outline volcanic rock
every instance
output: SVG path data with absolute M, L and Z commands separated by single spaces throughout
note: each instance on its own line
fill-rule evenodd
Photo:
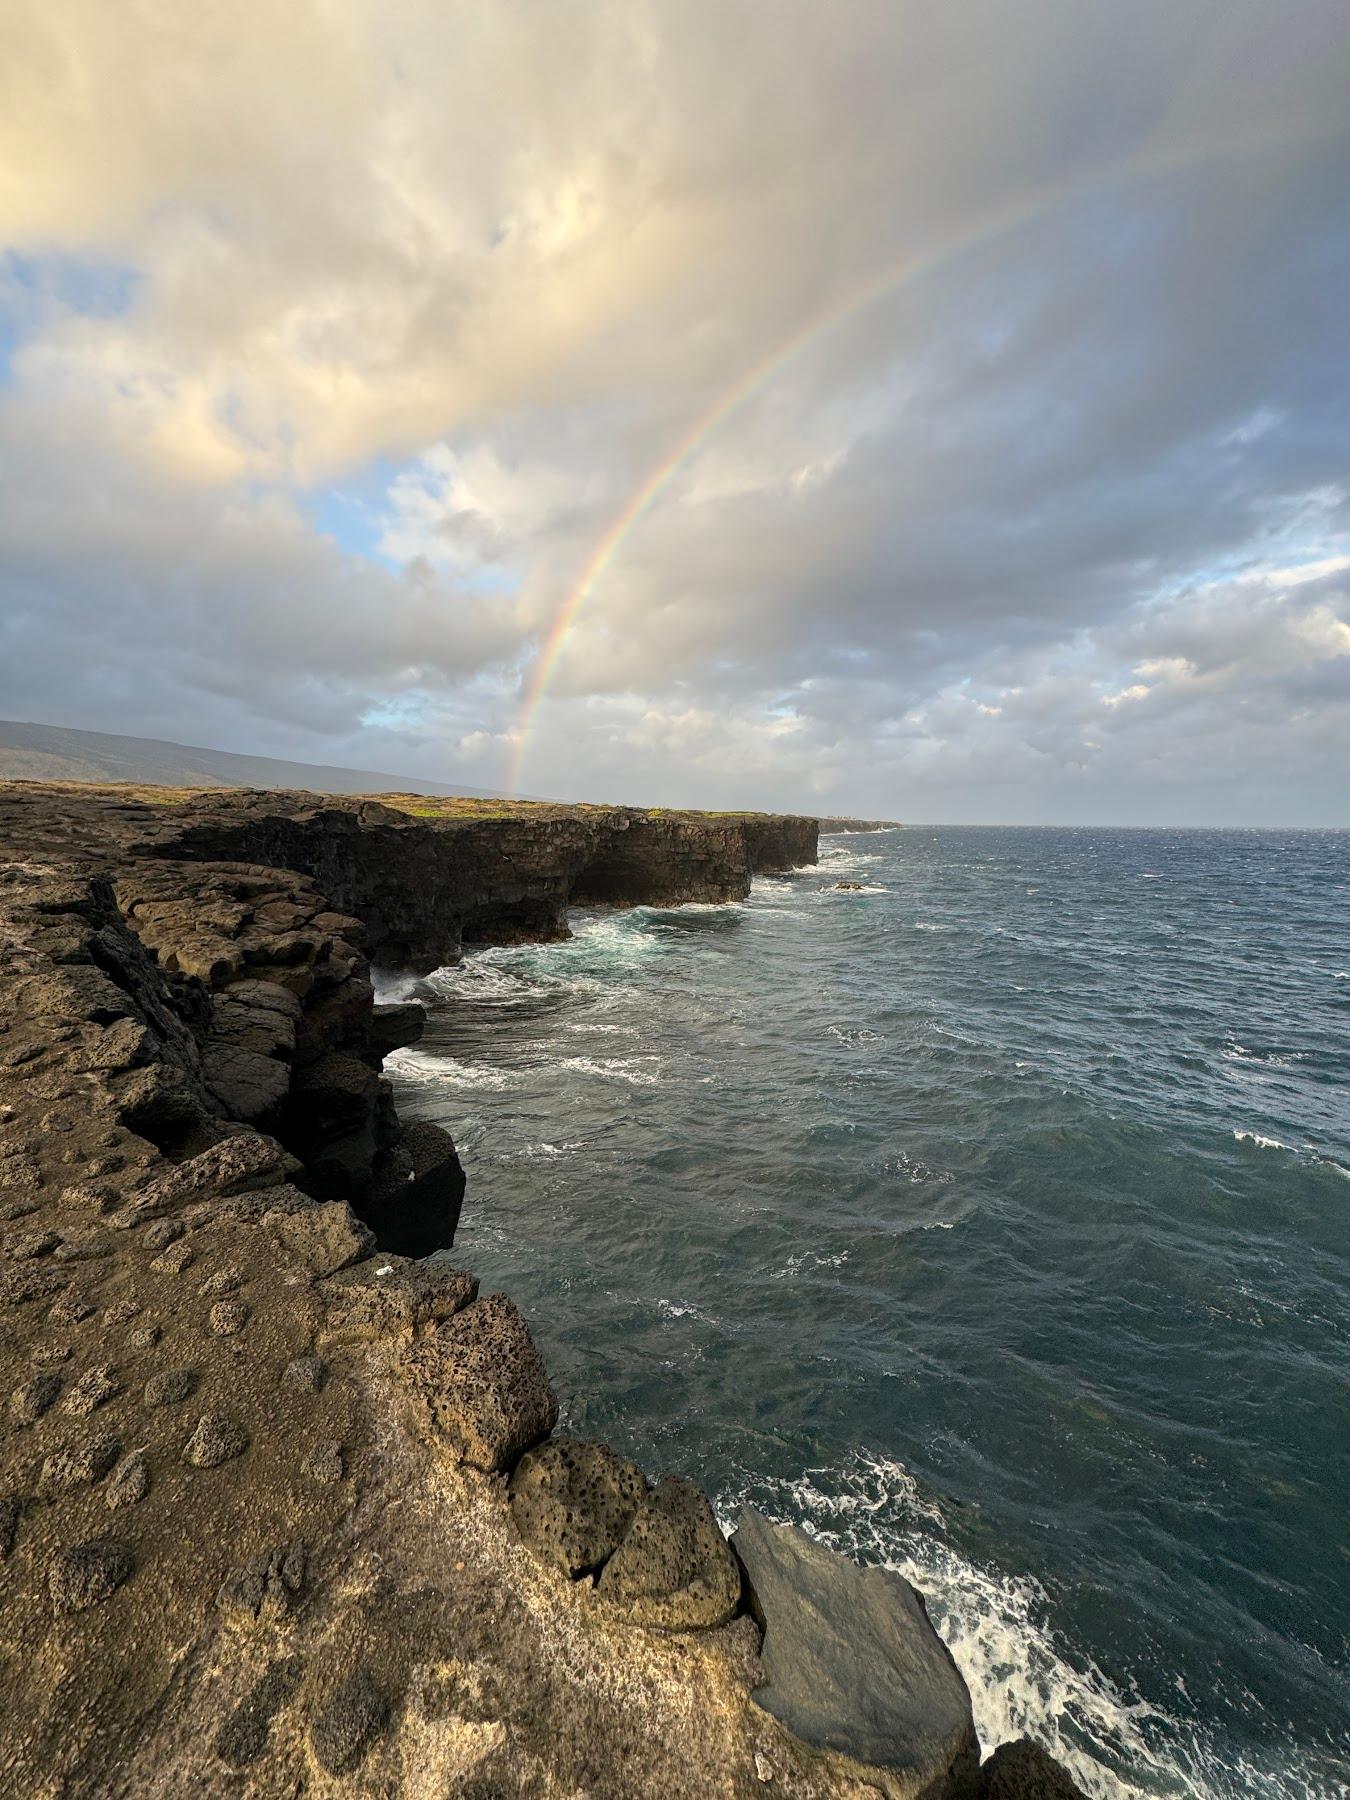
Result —
M 808 1744 L 868 1766 L 868 1777 L 893 1800 L 914 1800 L 957 1791 L 974 1780 L 978 1751 L 968 1690 L 947 1649 L 930 1624 L 921 1596 L 897 1572 L 863 1567 L 832 1553 L 795 1527 L 773 1524 L 748 1507 L 742 1513 L 731 1543 L 746 1573 L 751 1609 L 763 1632 L 763 1679 L 752 1698 Z
M 681 1478 L 670 1477 L 643 1500 L 623 1540 L 603 1567 L 597 1586 L 599 1597 L 633 1624 L 669 1630 L 706 1629 L 726 1622 L 736 1611 L 741 1595 L 740 1570 L 702 1491 Z
M 601 1568 L 620 1545 L 649 1489 L 641 1470 L 601 1442 L 559 1438 L 525 1454 L 512 1476 L 510 1487 L 512 1514 L 522 1538 L 536 1554 L 574 1578 Z

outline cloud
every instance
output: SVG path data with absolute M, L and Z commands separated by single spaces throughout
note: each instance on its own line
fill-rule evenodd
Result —
M 501 780 L 519 736 L 522 686 L 542 641 L 636 495 L 651 494 L 590 586 L 531 734 L 525 785 L 674 801 L 786 803 L 817 793 L 862 810 L 952 816 L 1147 816 L 1150 805 L 1236 817 L 1254 794 L 1276 813 L 1341 817 L 1345 662 L 1348 148 L 1350 20 L 1336 0 L 1311 0 L 1293 28 L 1261 4 L 986 0 L 958 9 L 911 6 L 567 1 L 527 10 L 417 0 L 242 1 L 227 9 L 16 0 L 0 19 L 0 310 L 0 709 L 302 755 Z M 677 461 L 669 454 L 702 416 L 716 421 Z

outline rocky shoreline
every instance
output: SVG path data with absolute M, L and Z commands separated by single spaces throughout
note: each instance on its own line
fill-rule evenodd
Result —
M 740 899 L 755 873 L 815 862 L 815 819 L 202 791 L 0 783 L 0 1346 L 7 1407 L 0 1478 L 1 1791 L 30 1794 L 729 1795 L 1072 1796 L 1067 1775 L 1025 1742 L 980 1763 L 965 1685 L 907 1583 L 826 1554 L 801 1534 L 747 1515 L 729 1545 L 700 1490 L 674 1477 L 655 1482 L 603 1445 L 554 1436 L 558 1405 L 521 1313 L 440 1254 L 452 1246 L 466 1179 L 448 1133 L 399 1120 L 381 1059 L 421 1035 L 420 1008 L 375 1004 L 370 964 L 426 971 L 472 944 L 565 936 L 567 906 Z

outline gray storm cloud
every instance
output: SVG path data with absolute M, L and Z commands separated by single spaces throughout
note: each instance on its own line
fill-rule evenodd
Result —
M 531 733 L 525 785 L 605 798 L 850 806 L 907 817 L 1337 820 L 1350 752 L 1350 372 L 1344 319 L 1350 315 L 1350 14 L 1335 0 L 1274 4 L 711 5 L 246 4 L 184 15 L 145 5 L 9 0 L 0 20 L 0 599 L 0 713 L 498 783 L 516 751 L 522 696 L 553 622 L 654 470 L 667 472 L 584 594 Z M 705 415 L 718 421 L 674 462 L 670 452 Z

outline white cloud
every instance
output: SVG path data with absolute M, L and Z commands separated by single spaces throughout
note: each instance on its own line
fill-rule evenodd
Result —
M 373 762 L 381 745 L 490 786 L 518 740 L 521 679 L 562 605 L 596 567 L 535 732 L 526 783 L 667 799 L 790 801 L 809 791 L 870 811 L 911 811 L 914 799 L 1014 816 L 1090 790 L 1116 810 L 1189 770 L 1284 771 L 1292 803 L 1342 804 L 1346 553 L 1344 307 L 1329 249 L 1347 226 L 1343 81 L 1350 17 L 1330 0 L 1303 9 L 1299 57 L 1274 13 L 1212 0 L 1083 8 L 1078 0 L 979 0 L 963 9 L 787 0 L 771 14 L 740 0 L 567 0 L 524 10 L 453 0 L 243 0 L 227 10 L 16 0 L 0 16 L 0 243 L 20 254 L 0 287 L 17 339 L 0 400 L 0 709 L 254 747 Z M 360 495 L 372 557 L 342 552 L 322 507 L 331 482 Z M 116 303 L 79 296 L 127 277 Z

